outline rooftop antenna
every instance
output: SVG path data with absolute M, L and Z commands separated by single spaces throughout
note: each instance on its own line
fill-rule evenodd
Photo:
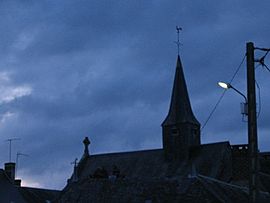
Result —
M 24 156 L 29 157 L 29 155 L 23 153 L 17 152 L 16 157 L 16 164 L 15 173 L 15 177 L 16 177 L 18 169 L 19 163 L 19 158 L 20 156 Z
M 179 38 L 180 32 L 181 30 L 182 32 L 182 28 L 178 26 L 176 26 L 177 36 L 177 41 L 174 42 L 177 44 L 178 51 L 178 55 L 179 55 L 180 45 L 182 45 L 180 42 Z
M 12 141 L 20 140 L 20 138 L 12 138 L 8 139 L 5 141 L 9 142 L 9 162 L 11 162 L 11 149 Z

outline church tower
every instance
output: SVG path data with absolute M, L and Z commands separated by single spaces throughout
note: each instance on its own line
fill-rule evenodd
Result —
M 190 151 L 192 147 L 200 145 L 200 124 L 194 115 L 191 106 L 189 98 L 186 84 L 185 80 L 182 66 L 180 56 L 178 55 L 177 59 L 175 75 L 172 93 L 171 98 L 170 108 L 167 116 L 162 124 L 163 144 L 163 148 L 166 160 L 181 160 L 188 159 Z

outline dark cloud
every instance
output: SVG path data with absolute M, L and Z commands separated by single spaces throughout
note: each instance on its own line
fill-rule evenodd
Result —
M 82 155 L 83 149 L 82 140 L 85 135 L 91 138 L 91 153 L 101 153 L 144 149 L 161 147 L 161 123 L 165 117 L 168 109 L 176 62 L 176 48 L 173 42 L 176 38 L 175 25 L 183 26 L 183 31 L 180 35 L 181 41 L 181 57 L 194 112 L 203 125 L 223 90 L 215 84 L 220 80 L 229 81 L 240 63 L 245 54 L 245 42 L 254 41 L 257 46 L 270 47 L 269 35 L 270 31 L 267 23 L 269 2 L 237 1 L 216 2 L 210 1 L 116 1 L 4 1 L 0 2 L 0 89 L 19 89 L 8 102 L 1 103 L 0 132 L 2 141 L 1 148 L 1 165 L 7 160 L 8 143 L 3 140 L 12 137 L 18 137 L 22 139 L 13 145 L 13 160 L 17 151 L 28 153 L 30 157 L 21 157 L 19 174 L 28 184 L 56 188 L 62 188 L 72 171 L 71 161 Z M 221 103 L 202 132 L 203 143 L 228 140 L 232 143 L 246 143 L 247 125 L 241 121 L 240 104 L 242 98 L 232 91 L 227 91 Z M 269 71 L 261 68 L 256 68 L 257 80 L 260 85 L 262 110 L 258 120 L 259 132 L 259 142 L 261 150 L 268 150 L 269 143 L 267 139 L 270 110 L 268 102 Z M 244 63 L 232 84 L 245 93 L 246 86 L 245 79 L 246 75 Z M 27 93 L 19 88 L 29 88 Z M 262 55 L 256 52 L 257 57 Z

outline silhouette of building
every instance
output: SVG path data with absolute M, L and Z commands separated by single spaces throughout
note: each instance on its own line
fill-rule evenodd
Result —
M 21 185 L 21 180 L 17 179 L 15 179 L 15 163 L 11 162 L 7 163 L 5 163 L 5 167 L 4 169 L 0 169 L 0 202 L 3 203 L 46 203 L 53 202 L 59 194 L 61 192 L 56 190 L 43 189 L 39 188 L 23 187 Z
M 104 154 L 90 155 L 88 148 L 90 142 L 87 137 L 83 140 L 84 146 L 84 153 L 77 166 L 74 167 L 74 171 L 66 186 L 61 193 L 57 201 L 61 203 L 66 202 L 144 202 L 242 202 L 248 202 L 248 191 L 247 187 L 248 179 L 248 168 L 247 145 L 232 145 L 228 142 L 224 142 L 205 144 L 201 144 L 200 137 L 200 124 L 194 115 L 191 106 L 180 56 L 178 55 L 169 111 L 167 116 L 162 124 L 163 149 L 158 149 Z M 261 174 L 265 182 L 261 182 L 260 202 L 270 202 L 270 198 L 269 194 L 270 188 L 269 180 L 270 164 L 269 154 L 265 153 L 261 158 L 262 168 L 264 170 Z

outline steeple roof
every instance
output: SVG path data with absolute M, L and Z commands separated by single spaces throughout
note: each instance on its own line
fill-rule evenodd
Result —
M 163 121 L 162 126 L 171 125 L 178 123 L 187 123 L 185 122 L 192 123 L 197 125 L 201 125 L 200 124 L 193 114 L 188 94 L 187 88 L 183 71 L 183 68 L 181 62 L 180 57 L 178 54 L 177 60 L 176 69 L 173 87 L 170 106 L 169 112 L 165 120 Z

